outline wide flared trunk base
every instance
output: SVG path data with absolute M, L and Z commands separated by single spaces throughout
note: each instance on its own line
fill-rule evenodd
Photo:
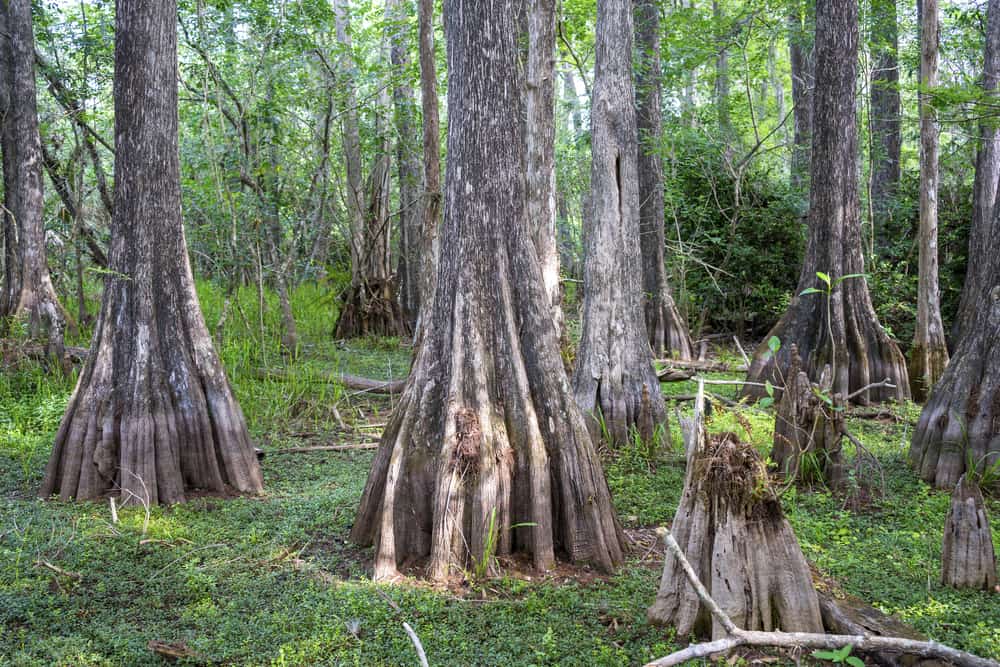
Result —
M 671 530 L 699 578 L 723 611 L 742 629 L 793 632 L 823 632 L 819 604 L 809 569 L 790 526 L 783 515 L 778 498 L 769 487 L 763 461 L 751 445 L 741 443 L 732 433 L 714 437 L 703 450 L 691 454 L 683 493 Z M 727 634 L 699 599 L 674 555 L 667 553 L 658 596 L 646 615 L 653 624 L 675 626 L 678 638 L 692 633 L 720 638 Z
M 656 356 L 682 360 L 690 360 L 694 358 L 693 346 L 687 326 L 672 300 L 659 304 L 647 303 L 645 307 L 647 331 L 651 348 Z
M 338 319 L 334 329 L 334 338 L 345 339 L 374 336 L 407 338 L 411 332 L 395 294 L 395 290 L 390 280 L 372 281 L 351 287 L 344 297 Z

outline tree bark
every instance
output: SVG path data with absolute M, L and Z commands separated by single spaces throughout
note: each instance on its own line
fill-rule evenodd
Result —
M 942 553 L 942 584 L 958 588 L 970 588 L 992 591 L 997 582 L 996 560 L 993 546 L 992 535 L 981 490 L 978 484 L 963 475 L 956 486 L 952 496 L 950 508 L 945 522 Z
M 176 0 L 117 0 L 114 78 L 116 164 L 109 275 L 91 349 L 62 421 L 40 493 L 43 498 L 57 492 L 61 499 L 93 499 L 120 490 L 123 501 L 154 504 L 182 502 L 191 490 L 256 493 L 262 491 L 262 478 L 241 410 L 235 400 L 198 305 L 182 224 L 178 144 Z
M 415 141 L 417 120 L 415 95 L 409 79 L 410 58 L 409 49 L 409 33 L 406 23 L 409 12 L 409 3 L 403 4 L 401 0 L 387 0 L 386 11 L 391 24 L 391 60 L 394 81 L 393 94 L 397 140 L 397 163 L 399 186 L 399 206 L 400 254 L 398 264 L 399 299 L 403 314 L 411 330 L 415 326 L 420 307 L 422 246 L 421 193 L 423 176 L 420 161 L 420 153 Z
M 421 248 L 422 258 L 420 273 L 421 314 L 425 313 L 429 316 L 433 309 L 433 301 L 436 285 L 439 250 L 439 231 L 442 201 L 440 154 L 440 128 L 434 32 L 434 0 L 418 0 L 419 50 L 422 108 L 424 181 Z M 420 339 L 422 332 L 418 325 L 415 338 Z
M 351 213 L 351 284 L 342 297 L 340 311 L 334 330 L 335 338 L 351 338 L 369 335 L 407 337 L 410 332 L 395 294 L 395 285 L 390 274 L 390 245 L 389 194 L 391 158 L 387 135 L 380 115 L 376 130 L 382 137 L 366 186 L 362 186 L 360 135 L 354 65 L 350 53 L 352 45 L 349 29 L 349 3 L 345 0 L 338 0 L 335 9 L 336 36 L 343 53 L 341 66 L 346 92 L 343 110 L 344 122 L 344 148 L 348 181 L 348 208 Z M 381 114 L 389 108 L 387 92 L 380 96 L 376 113 Z
M 43 175 L 43 166 L 37 107 L 34 61 L 34 43 L 30 0 L 9 0 L 0 13 L 7 69 L 5 74 L 9 87 L 8 115 L 4 119 L 4 139 L 5 203 L 11 217 L 8 224 L 16 226 L 16 255 L 12 255 L 13 266 L 8 268 L 9 280 L 6 284 L 7 311 L 0 314 L 26 319 L 30 338 L 48 338 L 55 354 L 61 358 L 63 329 L 66 325 L 68 317 L 57 296 L 48 270 L 45 246 Z
M 978 305 L 971 326 L 961 338 L 952 359 L 924 407 L 911 441 L 910 461 L 923 479 L 939 488 L 952 489 L 966 470 L 966 462 L 971 459 L 980 472 L 988 465 L 1000 459 L 1000 346 L 1000 291 L 996 276 L 1000 274 L 998 254 L 995 249 L 990 256 L 987 273 L 993 285 L 987 297 Z M 993 248 L 997 248 L 995 238 Z
M 549 299 L 557 331 L 562 331 L 561 288 L 556 230 L 555 115 L 555 48 L 556 0 L 534 0 L 528 9 L 528 55 L 526 85 L 527 204 L 528 218 L 535 227 L 535 243 L 542 269 L 544 287 Z
M 935 110 L 926 93 L 938 86 L 938 55 L 939 29 L 937 0 L 920 0 L 922 4 L 921 37 L 920 151 L 921 172 L 920 187 L 919 260 L 916 328 L 911 349 L 908 369 L 914 400 L 921 402 L 926 398 L 948 364 L 948 353 L 940 310 L 940 300 L 938 274 L 938 217 L 937 202 L 939 170 L 938 166 L 939 130 Z
M 833 371 L 832 391 L 846 395 L 888 377 L 896 387 L 878 386 L 862 392 L 855 397 L 857 403 L 909 398 L 909 385 L 904 357 L 881 327 L 873 308 L 865 277 L 845 277 L 864 273 L 861 239 L 857 175 L 856 64 L 858 41 L 858 4 L 849 0 L 836 0 L 818 4 L 816 18 L 816 63 L 815 122 L 812 140 L 812 167 L 807 248 L 797 289 L 785 314 L 757 349 L 747 379 L 782 386 L 790 364 L 792 344 L 796 345 L 807 373 L 814 381 L 827 364 Z M 831 278 L 832 291 L 802 294 L 807 289 L 826 288 L 816 273 L 822 272 Z M 772 354 L 766 341 L 775 335 L 783 342 L 777 353 Z M 760 388 L 746 385 L 742 394 L 758 398 L 764 394 Z
M 770 488 L 764 463 L 752 446 L 741 442 L 731 433 L 713 437 L 707 445 L 689 444 L 688 468 L 682 497 L 671 529 L 683 553 L 719 607 L 737 625 L 750 631 L 823 632 L 820 608 L 809 568 L 774 491 Z M 675 626 L 679 638 L 693 633 L 718 639 L 728 634 L 686 578 L 679 558 L 669 551 L 665 558 L 663 574 L 655 602 L 646 613 L 654 624 Z
M 362 544 L 375 543 L 375 579 L 394 578 L 402 566 L 429 556 L 426 575 L 440 581 L 474 563 L 493 558 L 486 545 L 494 542 L 496 555 L 528 550 L 541 571 L 552 566 L 557 552 L 610 570 L 622 561 L 622 538 L 596 451 L 569 388 L 533 242 L 533 228 L 526 215 L 523 169 L 523 144 L 518 118 L 521 110 L 514 0 L 446 0 L 449 81 L 448 170 L 437 289 L 410 377 L 376 454 L 352 531 L 352 539 Z
M 814 96 L 815 90 L 815 53 L 813 47 L 813 36 L 815 19 L 813 2 L 794 2 L 788 17 L 788 31 L 789 55 L 791 71 L 794 132 L 790 172 L 792 187 L 800 192 L 807 193 L 810 164 L 810 154 L 812 143 Z
M 637 99 L 637 118 L 640 143 L 638 157 L 640 211 L 639 210 L 645 320 L 648 339 L 654 355 L 689 359 L 693 357 L 691 341 L 687 326 L 676 307 L 668 285 L 665 264 L 664 204 L 663 185 L 661 81 L 659 3 L 654 0 L 640 0 L 635 3 L 636 36 L 639 58 L 636 76 Z
M 880 243 L 888 242 L 889 238 L 886 227 L 892 213 L 892 202 L 896 194 L 900 180 L 901 126 L 901 108 L 899 87 L 898 39 L 896 0 L 875 0 L 872 4 L 871 30 L 874 65 L 872 72 L 870 90 L 870 105 L 872 140 L 871 171 L 871 192 L 872 208 L 875 218 L 875 233 Z
M 977 155 L 973 200 L 973 214 L 970 232 L 966 277 L 952 332 L 952 350 L 957 347 L 958 342 L 974 321 L 977 308 L 983 303 L 991 286 L 991 279 L 984 272 L 990 264 L 989 257 L 992 235 L 996 234 L 997 228 L 993 211 L 1000 177 L 1000 128 L 990 112 L 983 111 L 987 117 L 980 124 L 980 143 Z M 989 0 L 982 85 L 984 95 L 987 100 L 995 100 L 1000 79 L 1000 0 Z
M 596 418 L 613 442 L 624 442 L 633 428 L 650 435 L 657 424 L 665 423 L 666 413 L 653 365 L 642 309 L 641 259 L 639 238 L 638 141 L 632 77 L 633 13 L 629 0 L 599 0 L 596 33 L 595 75 L 591 114 L 592 154 L 591 181 L 592 218 L 585 240 L 584 297 L 582 332 L 573 379 L 576 399 L 583 412 Z
M 715 63 L 715 85 L 714 92 L 719 130 L 723 141 L 727 142 L 725 150 L 731 150 L 731 145 L 728 143 L 736 138 L 733 128 L 729 111 L 729 104 L 730 84 L 728 58 L 728 47 L 723 36 L 722 24 L 724 20 L 724 10 L 719 0 L 712 0 L 713 19 L 715 24 L 718 51 Z

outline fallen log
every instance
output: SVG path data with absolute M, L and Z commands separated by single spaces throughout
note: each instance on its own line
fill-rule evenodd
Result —
M 313 376 L 299 376 L 297 380 L 305 380 L 314 379 L 321 382 L 334 382 L 339 383 L 349 389 L 367 393 L 392 395 L 401 393 L 406 383 L 406 379 L 386 380 L 381 380 L 346 374 L 333 374 L 326 373 Z M 292 374 L 283 369 L 265 369 L 256 369 L 251 375 L 259 379 L 286 381 L 290 379 Z
M 353 445 L 334 445 L 322 446 L 300 447 L 295 447 L 272 450 L 265 453 L 274 454 L 313 453 L 313 452 L 340 451 L 371 450 L 378 448 L 378 443 L 364 443 Z
M 747 366 L 743 364 L 735 365 L 711 361 L 684 360 L 674 359 L 657 359 L 657 363 L 663 364 L 666 370 L 691 370 L 705 372 L 747 372 Z

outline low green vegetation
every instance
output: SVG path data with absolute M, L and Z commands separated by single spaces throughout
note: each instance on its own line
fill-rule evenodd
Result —
M 118 508 L 119 523 L 113 523 L 110 504 L 45 501 L 34 498 L 73 379 L 50 373 L 26 360 L 0 374 L 0 665 L 159 665 L 166 661 L 150 649 L 150 642 L 163 642 L 187 653 L 181 664 L 278 665 L 415 665 L 417 657 L 401 623 L 409 622 L 422 639 L 432 665 L 636 665 L 675 649 L 673 633 L 647 625 L 644 612 L 655 596 L 662 560 L 650 528 L 670 522 L 684 482 L 681 446 L 675 422 L 670 439 L 651 456 L 645 443 L 637 442 L 607 454 L 606 470 L 619 513 L 635 547 L 627 566 L 609 579 L 585 568 L 563 568 L 542 577 L 506 561 L 503 578 L 473 577 L 466 585 L 439 590 L 418 582 L 378 587 L 367 579 L 371 553 L 346 541 L 372 457 L 372 451 L 282 453 L 288 447 L 375 441 L 392 403 L 343 388 L 334 377 L 343 372 L 386 378 L 405 375 L 410 351 L 392 339 L 335 344 L 328 335 L 335 307 L 308 286 L 294 295 L 303 346 L 294 358 L 282 357 L 275 344 L 278 322 L 265 318 L 262 334 L 254 291 L 237 295 L 244 316 L 230 314 L 221 350 L 256 441 L 268 453 L 263 463 L 267 492 L 263 498 L 194 498 L 184 505 L 149 508 L 136 507 Z M 905 465 L 908 437 L 918 410 L 902 405 L 891 419 L 851 419 L 850 427 L 878 457 L 885 475 L 885 495 L 874 494 L 854 510 L 823 488 L 787 490 L 783 499 L 790 521 L 823 586 L 834 585 L 900 617 L 930 637 L 987 656 L 1000 656 L 1000 593 L 957 592 L 937 585 L 941 532 L 950 497 L 921 483 Z M 709 429 L 737 432 L 767 453 L 773 416 L 757 410 L 729 411 L 717 403 Z M 217 323 L 224 298 L 211 286 L 200 286 L 209 324 Z M 672 395 L 694 393 L 693 382 L 665 385 Z M 712 392 L 732 397 L 732 386 L 713 385 Z M 987 501 L 992 517 L 1000 517 L 1000 500 Z

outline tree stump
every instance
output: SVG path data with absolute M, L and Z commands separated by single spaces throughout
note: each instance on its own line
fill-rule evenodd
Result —
M 812 383 L 801 367 L 801 361 L 793 344 L 789 372 L 776 412 L 771 459 L 777 464 L 779 472 L 787 478 L 808 482 L 824 480 L 833 486 L 840 486 L 845 478 L 841 446 L 844 416 L 844 400 L 841 394 L 832 394 L 830 366 L 825 367 L 818 384 Z
M 811 574 L 774 491 L 770 488 L 764 462 L 752 446 L 741 442 L 733 433 L 712 437 L 703 448 L 699 444 L 701 425 L 689 431 L 689 463 L 683 494 L 671 530 L 713 598 L 737 626 L 748 630 L 822 632 L 823 628 L 817 594 L 813 588 Z M 657 598 L 646 614 L 653 624 L 676 626 L 678 636 L 711 634 L 714 640 L 727 634 L 704 606 L 680 568 L 680 562 L 668 552 Z
M 979 485 L 963 474 L 953 492 L 950 509 L 945 522 L 942 552 L 942 584 L 957 588 L 992 589 L 997 583 L 996 561 L 990 528 L 982 494 Z

